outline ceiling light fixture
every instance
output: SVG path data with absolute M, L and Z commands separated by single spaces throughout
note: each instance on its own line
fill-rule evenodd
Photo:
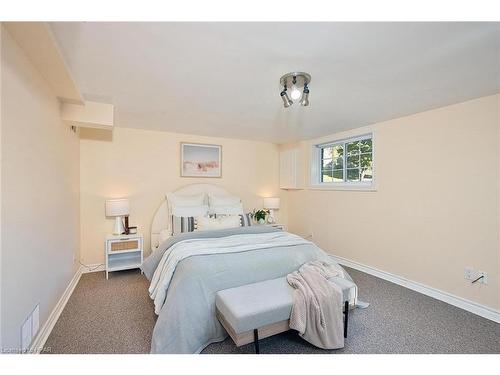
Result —
M 308 106 L 309 104 L 308 95 L 309 97 L 309 90 L 308 85 L 311 81 L 311 77 L 308 73 L 300 72 L 291 72 L 284 75 L 280 78 L 280 85 L 284 87 L 280 94 L 284 104 L 285 109 L 286 108 L 290 107 L 293 103 L 292 99 L 296 100 L 300 98 L 299 102 L 301 106 Z M 291 100 L 287 93 L 287 88 L 291 86 Z M 302 88 L 302 94 L 301 94 L 300 90 Z
M 303 106 L 309 106 L 309 102 L 308 98 L 309 94 L 309 90 L 307 84 L 305 84 L 304 87 L 302 98 L 300 102 L 300 105 Z
M 288 96 L 287 92 L 287 88 L 285 85 L 284 88 L 280 95 L 283 101 L 284 105 L 285 109 L 293 104 L 293 102 Z

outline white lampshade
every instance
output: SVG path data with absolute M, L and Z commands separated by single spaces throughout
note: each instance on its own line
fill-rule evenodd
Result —
M 106 200 L 105 205 L 105 212 L 106 216 L 110 217 L 123 216 L 128 216 L 129 214 L 129 203 L 128 199 L 113 199 L 111 200 Z
M 264 198 L 264 208 L 269 209 L 279 209 L 280 205 L 280 198 L 275 197 L 272 197 L 268 198 Z

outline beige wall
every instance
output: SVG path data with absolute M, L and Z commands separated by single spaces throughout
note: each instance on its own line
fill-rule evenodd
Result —
M 59 103 L 50 88 L 6 30 L 2 28 L 1 115 L 1 173 L 2 177 L 1 214 L 1 247 L 2 347 L 6 349 L 20 347 L 20 327 L 27 316 L 40 302 L 40 327 L 44 324 L 75 273 L 77 265 L 72 256 L 79 257 L 79 141 L 77 135 L 61 122 L 59 115 Z
M 278 187 L 279 181 L 278 170 L 279 166 L 278 147 L 270 143 L 221 138 L 205 137 L 172 133 L 131 129 L 118 127 L 114 129 L 112 136 L 109 132 L 92 130 L 83 131 L 80 145 L 81 191 L 81 236 L 82 262 L 89 264 L 104 263 L 104 236 L 112 231 L 114 221 L 104 217 L 104 199 L 126 197 L 130 199 L 130 225 L 137 225 L 145 237 L 145 248 L 149 249 L 150 226 L 154 213 L 164 198 L 165 193 L 191 183 L 212 183 L 224 187 L 231 193 L 241 197 L 247 211 L 262 207 L 262 196 L 286 195 Z M 222 178 L 180 178 L 180 141 L 222 145 Z M 283 218 L 286 213 L 286 206 L 278 212 Z
M 2 23 L 0 23 L 0 283 L 2 279 L 2 232 L 2 207 L 1 203 L 2 191 L 2 182 L 1 178 L 2 174 L 2 136 L 2 108 L 1 104 L 2 100 L 2 86 L 1 82 L 3 62 L 2 55 L 2 42 L 3 44 L 2 32 L 3 30 Z M 2 346 L 2 300 L 2 289 L 0 284 L 0 349 Z
M 373 129 L 374 135 L 377 192 L 301 190 L 288 192 L 288 221 L 291 231 L 304 235 L 313 234 L 313 240 L 324 249 L 336 255 L 404 277 L 496 309 L 500 309 L 499 216 L 500 212 L 499 111 L 500 94 L 429 111 L 398 119 L 300 144 L 304 171 L 309 170 L 310 145 L 319 142 L 363 133 Z M 488 285 L 478 284 L 473 286 L 463 278 L 466 265 L 488 272 Z

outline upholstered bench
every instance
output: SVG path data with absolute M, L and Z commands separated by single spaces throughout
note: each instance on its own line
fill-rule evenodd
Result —
M 268 337 L 289 330 L 289 320 L 293 303 L 293 289 L 288 283 L 285 277 L 274 279 L 219 291 L 216 295 L 216 314 L 220 322 L 238 347 L 253 342 L 255 346 L 255 352 L 259 354 L 259 339 Z M 349 303 L 354 303 L 356 285 L 350 281 L 339 277 L 329 279 L 342 289 L 344 309 L 344 337 L 347 337 Z

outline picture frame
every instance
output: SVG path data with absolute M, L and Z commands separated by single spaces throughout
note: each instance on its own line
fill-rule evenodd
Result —
M 222 177 L 222 145 L 205 144 L 181 142 L 181 156 L 180 173 L 181 177 L 214 178 L 218 178 Z

